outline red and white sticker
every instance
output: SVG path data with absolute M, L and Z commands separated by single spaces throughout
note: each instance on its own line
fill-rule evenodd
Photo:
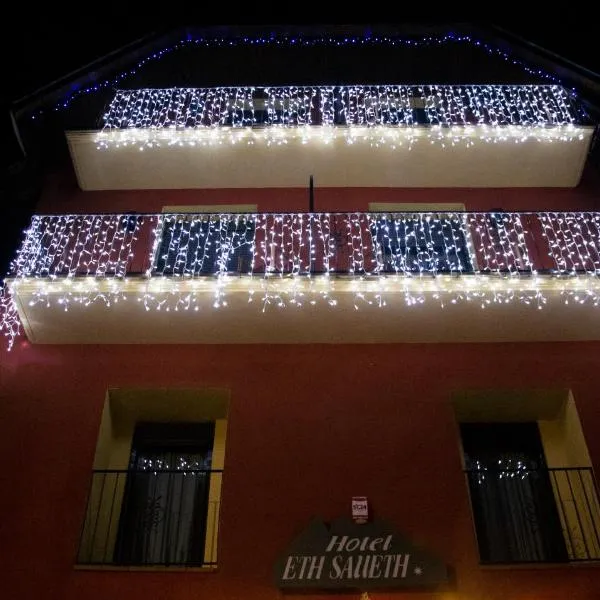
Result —
M 361 496 L 352 497 L 352 516 L 353 520 L 357 523 L 363 523 L 367 522 L 368 518 L 368 502 L 367 497 Z

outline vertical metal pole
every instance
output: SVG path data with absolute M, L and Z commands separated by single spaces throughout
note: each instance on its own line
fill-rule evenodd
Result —
M 314 213 L 314 180 L 313 175 L 310 175 L 309 182 L 309 211 L 310 213 Z

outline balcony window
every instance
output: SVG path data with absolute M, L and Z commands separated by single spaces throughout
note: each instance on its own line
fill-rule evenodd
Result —
M 133 567 L 156 568 L 174 567 L 215 568 L 217 564 L 218 531 L 226 433 L 227 391 L 214 389 L 194 390 L 138 390 L 118 389 L 109 391 L 102 419 L 77 558 L 79 568 Z
M 567 559 L 566 549 L 561 530 L 558 511 L 554 500 L 550 478 L 538 429 L 536 423 L 522 423 L 504 424 L 495 423 L 491 424 L 462 424 L 461 432 L 472 506 L 481 561 L 487 563 L 532 562 L 561 562 Z
M 468 248 L 464 225 L 459 217 L 435 214 L 423 215 L 409 213 L 404 215 L 384 215 L 379 219 L 372 221 L 372 235 L 377 244 L 383 265 L 382 271 L 388 273 L 416 273 L 423 272 L 432 273 L 459 272 L 468 273 L 474 271 Z
M 213 423 L 194 424 L 138 423 L 135 429 L 129 467 L 126 477 L 125 490 L 119 523 L 119 530 L 115 551 L 115 563 L 135 565 L 203 565 L 207 516 L 209 509 L 209 494 L 214 427 Z
M 573 398 L 563 392 L 550 390 L 533 392 L 464 392 L 455 399 L 455 410 L 459 420 L 464 464 L 480 561 L 484 564 L 554 563 L 600 560 L 600 507 L 595 480 Z
M 163 223 L 163 228 L 155 263 L 155 272 L 165 275 L 206 275 L 227 272 L 248 273 L 251 268 L 253 256 L 255 229 L 254 223 L 244 216 L 223 218 L 213 214 L 213 216 L 194 216 L 166 217 Z

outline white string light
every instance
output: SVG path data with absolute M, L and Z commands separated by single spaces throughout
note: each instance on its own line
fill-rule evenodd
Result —
M 19 335 L 21 331 L 21 325 L 16 304 L 7 286 L 0 282 L 0 333 L 6 338 L 8 350 L 12 348 L 15 340 Z
M 228 290 L 247 290 L 249 303 L 260 297 L 262 308 L 311 305 L 323 301 L 335 307 L 339 291 L 351 291 L 356 309 L 363 303 L 385 307 L 390 298 L 401 296 L 408 306 L 422 304 L 428 295 L 444 303 L 477 302 L 483 309 L 492 304 L 519 301 L 542 308 L 547 301 L 543 289 L 559 290 L 564 302 L 600 304 L 600 213 L 583 212 L 503 213 L 447 213 L 339 213 L 90 215 L 34 216 L 12 267 L 8 284 L 0 288 L 0 329 L 11 347 L 21 328 L 15 301 L 21 283 L 29 287 L 31 305 L 59 305 L 66 311 L 73 303 L 88 306 L 101 300 L 108 306 L 132 296 L 147 310 L 199 310 L 208 291 L 215 309 L 228 306 Z
M 403 144 L 424 140 L 444 146 L 464 142 L 470 145 L 476 140 L 496 143 L 509 140 L 518 143 L 531 139 L 550 141 L 569 141 L 582 138 L 583 132 L 578 125 L 586 122 L 580 107 L 565 89 L 557 85 L 419 85 L 409 86 L 387 85 L 371 86 L 349 86 L 181 88 L 118 90 L 103 117 L 103 127 L 96 137 L 99 149 L 136 145 L 142 150 L 167 145 L 190 146 L 206 146 L 230 143 L 281 145 L 298 138 L 304 143 L 312 141 L 330 142 L 333 137 L 342 135 L 348 144 L 366 141 L 374 146 L 387 145 L 393 148 Z

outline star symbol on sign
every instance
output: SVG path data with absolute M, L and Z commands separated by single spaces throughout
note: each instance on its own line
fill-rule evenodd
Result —
M 423 571 L 422 571 L 421 567 L 415 567 L 414 570 L 414 574 L 418 576 L 420 576 L 421 575 Z

